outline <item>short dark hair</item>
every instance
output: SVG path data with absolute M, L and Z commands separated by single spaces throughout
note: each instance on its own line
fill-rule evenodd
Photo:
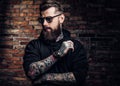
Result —
M 55 0 L 46 0 L 40 4 L 40 12 L 44 11 L 51 7 L 55 7 L 56 8 L 56 12 L 58 12 L 63 13 L 64 11 L 63 7 L 60 2 L 59 2 Z

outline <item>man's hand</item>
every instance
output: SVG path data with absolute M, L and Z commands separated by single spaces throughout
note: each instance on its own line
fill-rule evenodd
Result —
M 57 57 L 56 58 L 65 56 L 69 51 L 70 50 L 74 51 L 74 43 L 70 40 L 66 41 L 64 41 L 61 46 L 59 50 L 53 53 L 53 56 Z
M 74 50 L 74 44 L 70 39 L 69 41 L 65 41 L 63 42 L 61 47 L 60 50 L 61 51 L 63 51 L 63 56 L 67 54 L 69 50 L 75 51 Z

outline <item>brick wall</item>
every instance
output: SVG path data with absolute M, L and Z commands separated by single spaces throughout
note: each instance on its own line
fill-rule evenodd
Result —
M 58 0 L 63 2 L 63 6 L 65 7 L 65 11 L 66 19 L 64 25 L 64 27 L 68 29 L 71 33 L 71 36 L 76 39 L 80 41 L 84 44 L 88 52 L 89 67 L 88 76 L 86 80 L 86 86 L 119 86 L 120 76 L 118 72 L 120 71 L 120 62 L 119 64 L 120 56 L 119 52 L 120 50 L 120 41 L 119 37 L 120 31 L 120 27 L 119 0 L 87 0 L 69 0 L 63 1 L 65 0 Z M 27 43 L 31 40 L 38 37 L 40 33 L 42 28 L 40 24 L 38 23 L 37 19 L 39 16 L 39 12 L 38 8 L 41 1 L 42 0 L 0 0 L 0 86 L 26 86 L 31 85 L 29 81 L 26 77 L 23 70 L 22 65 L 22 58 L 24 53 L 24 49 Z

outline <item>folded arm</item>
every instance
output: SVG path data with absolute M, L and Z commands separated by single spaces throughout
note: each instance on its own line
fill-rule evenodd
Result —
M 47 71 L 47 70 L 58 60 L 54 58 L 53 55 L 48 56 L 50 57 L 45 58 L 45 59 L 40 61 L 34 62 L 31 64 L 30 65 L 28 75 L 32 78 L 30 79 L 34 79 L 39 75 Z
M 75 83 L 76 81 L 76 80 L 72 72 L 67 72 L 69 73 L 49 73 L 44 75 L 33 83 L 37 84 L 43 82 L 50 82 L 59 84 L 66 83 Z
M 53 53 L 53 54 L 46 58 L 42 60 L 35 62 L 34 61 L 31 65 L 30 63 L 28 74 L 29 77 L 31 77 L 31 79 L 34 79 L 38 76 L 44 73 L 45 72 L 49 69 L 50 69 L 51 66 L 56 62 L 58 58 L 61 58 L 68 53 L 69 50 L 72 49 L 74 50 L 73 46 L 73 42 L 71 41 L 64 41 L 61 46 L 59 50 Z

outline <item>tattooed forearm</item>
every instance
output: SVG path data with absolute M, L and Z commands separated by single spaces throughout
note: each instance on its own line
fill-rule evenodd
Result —
M 43 60 L 36 62 L 32 63 L 30 66 L 29 72 L 28 75 L 33 79 L 37 78 L 35 77 L 43 73 L 49 69 L 56 61 L 56 59 L 54 59 L 54 57 L 52 55 L 47 58 Z
M 76 82 L 76 80 L 72 72 L 68 72 L 70 73 L 63 73 L 59 74 L 53 73 L 47 74 L 43 76 L 42 81 L 48 81 L 61 82 L 72 82 L 72 83 Z

